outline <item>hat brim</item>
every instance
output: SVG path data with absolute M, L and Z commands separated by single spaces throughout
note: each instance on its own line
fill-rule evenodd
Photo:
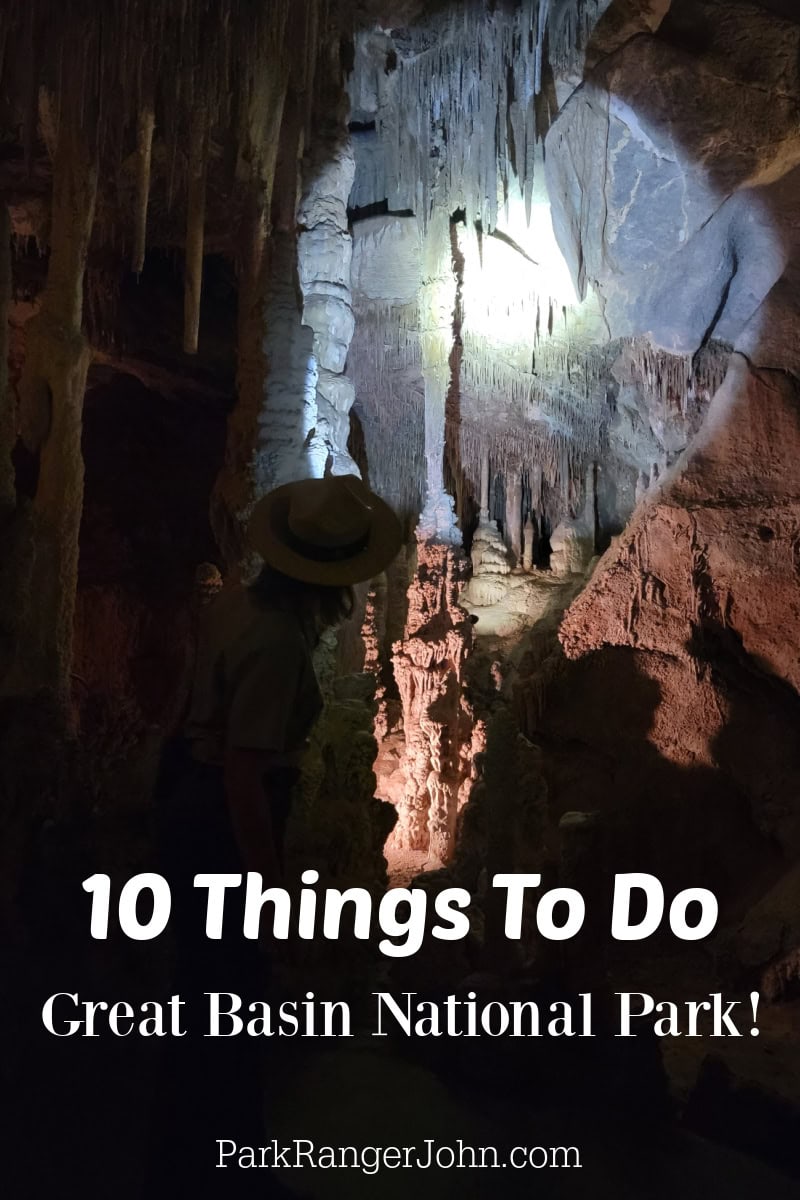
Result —
M 366 542 L 356 554 L 334 561 L 321 561 L 305 556 L 291 546 L 288 519 L 292 493 L 301 483 L 290 483 L 274 490 L 258 502 L 251 515 L 247 531 L 249 544 L 267 564 L 284 574 L 299 581 L 330 586 L 344 586 L 366 581 L 381 573 L 396 557 L 403 543 L 403 534 L 400 522 L 390 506 L 374 494 L 370 494 L 370 528 Z

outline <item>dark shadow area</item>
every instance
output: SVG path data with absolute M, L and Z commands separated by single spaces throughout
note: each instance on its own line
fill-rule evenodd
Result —
M 707 1057 L 685 1109 L 668 1092 L 661 1057 L 665 1048 L 642 1021 L 639 1037 L 622 1041 L 616 1037 L 616 991 L 639 989 L 680 1004 L 717 988 L 712 956 L 663 939 L 625 949 L 607 936 L 613 874 L 628 869 L 658 873 L 667 893 L 699 883 L 718 890 L 726 920 L 748 900 L 739 884 L 755 888 L 759 872 L 774 871 L 777 854 L 757 829 L 747 795 L 732 785 L 740 730 L 783 689 L 757 671 L 758 686 L 747 686 L 738 671 L 729 683 L 730 717 L 714 741 L 715 764 L 692 769 L 671 764 L 647 740 L 662 696 L 657 664 L 621 650 L 601 652 L 576 665 L 550 698 L 544 722 L 530 736 L 546 748 L 553 821 L 562 809 L 583 808 L 599 813 L 601 834 L 583 868 L 591 914 L 585 935 L 560 946 L 539 942 L 529 963 L 490 968 L 477 940 L 393 965 L 368 956 L 361 977 L 319 986 L 313 966 L 301 968 L 293 986 L 349 1001 L 361 1016 L 355 1041 L 237 1040 L 228 1044 L 109 1039 L 51 1039 L 40 1027 L 41 998 L 64 988 L 92 998 L 139 1000 L 170 995 L 169 955 L 164 941 L 136 946 L 120 937 L 94 944 L 88 937 L 88 898 L 80 890 L 80 877 L 109 867 L 88 823 L 76 843 L 50 841 L 29 864 L 23 916 L 38 955 L 12 954 L 14 1051 L 18 1066 L 14 1119 L 48 1145 L 48 1156 L 24 1165 L 29 1191 L 21 1183 L 14 1197 L 40 1197 L 57 1186 L 69 1161 L 71 1185 L 87 1196 L 105 1196 L 110 1178 L 119 1197 L 171 1194 L 189 1185 L 196 1196 L 277 1194 L 266 1171 L 223 1175 L 211 1166 L 214 1137 L 236 1137 L 230 1095 L 243 1104 L 242 1119 L 283 1142 L 306 1137 L 355 1146 L 422 1144 L 425 1138 L 510 1149 L 516 1145 L 579 1145 L 584 1171 L 537 1173 L 536 1190 L 542 1196 L 702 1197 L 715 1180 L 727 1197 L 792 1196 L 795 1185 L 741 1151 L 794 1174 L 798 1114 L 784 1101 L 750 1085 L 742 1105 L 728 1068 Z M 593 1038 L 370 1038 L 369 993 L 380 989 L 442 1003 L 449 992 L 488 1001 L 574 1002 L 588 989 L 593 990 Z M 237 965 L 199 939 L 195 947 L 192 1011 L 199 1012 L 205 989 L 237 990 L 277 1001 L 294 994 L 279 955 L 277 980 L 242 983 Z M 475 1197 L 512 1196 L 531 1194 L 527 1172 L 449 1174 L 417 1171 L 401 1178 L 423 1198 L 464 1194 Z M 369 1176 L 302 1172 L 288 1181 L 310 1197 L 375 1195 Z M 165 1137 L 175 1155 L 171 1174 L 144 1183 L 152 1137 Z M 781 726 L 770 725 L 771 745 L 788 748 L 797 713 L 784 710 Z M 187 864 L 196 862 L 185 812 L 172 852 Z M 435 981 L 448 978 L 457 951 L 462 981 L 453 988 Z M 266 1126 L 254 1115 L 255 1095 L 269 1096 Z M 556 883 L 563 868 L 552 858 L 544 867 L 546 884 Z M 514 857 L 492 861 L 492 870 L 521 869 Z M 154 863 L 145 848 L 138 863 L 129 857 L 127 872 Z M 251 1074 L 260 1061 L 264 1083 L 254 1095 Z M 139 1147 L 119 1178 L 119 1156 Z M 48 1076 L 47 1104 L 42 1106 L 39 1079 Z M 206 803 L 196 789 L 185 801 Z

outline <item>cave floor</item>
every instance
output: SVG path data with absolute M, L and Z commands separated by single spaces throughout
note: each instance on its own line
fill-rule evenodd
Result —
M 389 1051 L 378 1050 L 366 1042 L 310 1056 L 277 1090 L 271 1124 L 280 1141 L 302 1136 L 329 1145 L 419 1146 L 422 1154 L 426 1138 L 448 1145 L 494 1146 L 509 1149 L 512 1145 L 579 1146 L 583 1170 L 514 1171 L 424 1170 L 381 1172 L 379 1194 L 374 1178 L 355 1171 L 296 1171 L 290 1185 L 298 1194 L 323 1200 L 381 1196 L 381 1200 L 407 1197 L 410 1191 L 419 1198 L 473 1200 L 499 1196 L 587 1197 L 610 1196 L 640 1200 L 700 1200 L 715 1191 L 731 1200 L 768 1194 L 775 1200 L 796 1196 L 796 1181 L 738 1152 L 670 1126 L 655 1131 L 602 1113 L 587 1113 L 579 1104 L 550 1106 L 531 1077 L 529 1103 L 481 1086 L 453 1088 L 440 1074 Z

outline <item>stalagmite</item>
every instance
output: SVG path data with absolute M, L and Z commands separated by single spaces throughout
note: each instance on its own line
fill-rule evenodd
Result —
M 447 863 L 455 847 L 455 824 L 465 767 L 460 748 L 471 741 L 472 715 L 462 693 L 464 667 L 471 645 L 471 624 L 456 602 L 465 578 L 465 559 L 452 545 L 431 539 L 419 542 L 417 572 L 408 592 L 408 616 L 403 639 L 394 645 L 393 664 L 402 702 L 405 738 L 405 788 L 398 810 L 398 822 L 391 840 L 391 849 L 425 851 L 433 862 Z
M 149 200 L 153 137 L 155 122 L 155 116 L 152 106 L 144 106 L 139 114 L 137 134 L 137 173 L 134 218 L 134 235 L 131 262 L 131 268 L 134 273 L 140 274 L 145 266 L 147 218 Z
M 595 525 L 596 491 L 595 468 L 594 464 L 586 470 L 585 484 L 585 498 L 582 512 L 579 517 L 566 519 L 559 524 L 550 537 L 551 549 L 550 566 L 554 575 L 564 577 L 572 575 L 579 576 L 586 573 L 589 568 L 595 552 Z
M 199 104 L 192 114 L 189 150 L 185 264 L 184 315 L 183 350 L 189 354 L 196 354 L 198 347 L 203 267 L 205 226 L 207 155 L 207 113 Z
M 650 482 L 648 477 L 643 471 L 639 471 L 637 478 L 635 489 L 635 502 L 638 504 L 648 491 Z
M 382 677 L 381 647 L 385 633 L 387 598 L 387 581 L 385 573 L 374 581 L 367 598 L 364 620 L 362 626 L 361 635 L 364 645 L 364 672 L 375 676 L 375 701 L 377 708 L 374 723 L 374 734 L 379 743 L 385 738 L 388 730 L 388 722 L 386 700 L 386 689 Z

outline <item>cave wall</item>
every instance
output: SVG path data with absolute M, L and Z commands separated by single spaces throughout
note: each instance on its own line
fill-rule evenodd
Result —
M 792 325 L 797 219 L 787 195 L 795 190 L 797 29 L 750 6 L 672 5 L 657 37 L 640 36 L 598 63 L 563 108 L 548 133 L 548 168 L 557 233 L 578 278 L 595 282 L 611 333 L 644 332 L 653 345 L 696 353 L 714 337 L 734 347 L 734 355 L 688 445 L 640 502 L 623 534 L 601 560 L 587 588 L 566 614 L 558 638 L 580 681 L 593 673 L 616 695 L 634 670 L 650 715 L 640 719 L 655 782 L 637 789 L 663 841 L 658 858 L 688 862 L 701 853 L 696 869 L 728 877 L 720 891 L 736 904 L 758 870 L 749 854 L 789 864 L 795 858 L 797 762 L 792 736 L 797 686 L 796 466 L 798 402 Z M 573 668 L 567 664 L 543 718 L 545 731 L 600 749 L 588 715 L 567 714 L 565 689 Z M 683 796 L 688 824 L 669 806 L 656 816 L 667 777 Z M 607 810 L 611 793 L 608 777 L 592 799 Z M 693 81 L 691 106 L 678 82 L 689 73 Z M 623 773 L 638 752 L 629 745 L 623 754 Z M 590 190 L 601 213 L 589 213 L 584 198 Z

